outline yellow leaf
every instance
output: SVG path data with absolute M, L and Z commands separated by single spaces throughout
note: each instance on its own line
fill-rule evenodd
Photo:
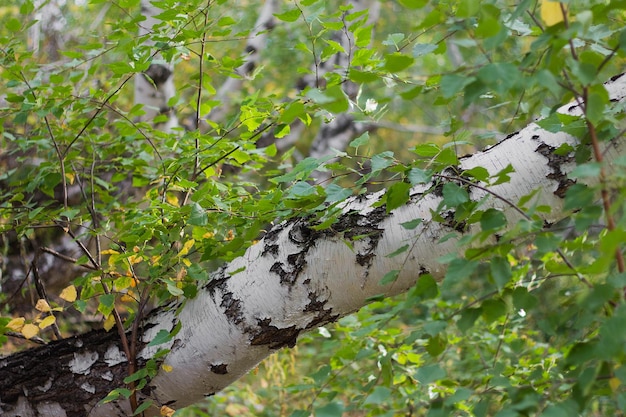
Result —
M 125 294 L 121 296 L 120 301 L 124 303 L 131 303 L 135 301 L 137 300 L 130 295 L 126 294 Z
M 115 319 L 113 315 L 114 314 L 110 314 L 105 320 L 103 324 L 103 327 L 107 332 L 113 328 L 115 324 Z
M 132 255 L 128 257 L 128 260 L 131 265 L 134 265 L 138 263 L 142 262 L 143 258 L 141 255 Z
M 104 255 L 108 255 L 119 254 L 119 252 L 112 249 L 108 249 L 101 251 L 101 254 Z
M 14 331 L 20 331 L 24 325 L 25 321 L 25 317 L 18 317 L 13 319 L 7 323 L 6 327 Z
M 542 20 L 546 23 L 547 26 L 552 26 L 558 24 L 564 20 L 563 11 L 561 8 L 561 3 L 553 1 L 546 0 L 542 0 L 541 5 L 540 12 Z
M 68 302 L 73 302 L 76 300 L 77 296 L 77 291 L 74 285 L 70 285 L 63 289 L 60 295 L 60 298 Z
M 179 201 L 177 196 L 171 193 L 166 193 L 166 201 L 170 204 L 176 207 L 179 207 L 180 205 Z
M 178 254 L 180 257 L 184 256 L 188 254 L 190 249 L 192 248 L 195 242 L 195 240 L 193 239 L 191 239 L 184 243 L 184 244 L 182 248 Z
M 21 330 L 22 335 L 26 338 L 30 339 L 35 336 L 39 333 L 39 329 L 36 325 L 32 324 L 28 323 L 30 324 L 25 324 Z
M 163 364 L 162 363 L 161 367 L 164 371 L 169 373 L 170 372 L 174 369 L 173 368 L 171 365 Z
M 615 392 L 616 392 L 619 387 L 621 383 L 621 382 L 618 378 L 614 377 L 613 377 L 609 379 L 609 385 L 612 391 Z
M 175 410 L 167 406 L 162 406 L 160 409 L 160 415 L 166 417 L 171 417 L 175 412 Z
M 42 299 L 39 299 L 36 304 L 35 308 L 39 311 L 44 312 L 50 312 L 51 310 L 50 306 L 49 305 L 46 300 Z
M 44 329 L 50 326 L 55 323 L 56 319 L 54 315 L 50 315 L 46 317 L 39 323 L 39 328 L 42 329 Z
M 183 264 L 187 267 L 190 267 L 191 265 L 191 261 L 189 259 L 185 258 L 182 259 Z

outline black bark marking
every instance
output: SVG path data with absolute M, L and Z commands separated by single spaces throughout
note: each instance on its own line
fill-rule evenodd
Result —
M 441 222 L 441 224 L 454 230 L 462 234 L 466 232 L 468 227 L 466 221 L 460 221 L 460 222 L 455 219 L 455 215 L 453 211 L 449 210 L 441 214 L 444 221 Z
M 239 324 L 244 320 L 242 308 L 242 304 L 241 300 L 234 298 L 232 292 L 222 292 L 222 301 L 220 305 L 224 310 L 224 314 L 235 324 Z
M 297 329 L 295 325 L 285 328 L 279 328 L 271 324 L 271 319 L 268 318 L 264 319 L 257 319 L 258 327 L 259 329 L 250 341 L 251 345 L 268 345 L 270 349 L 279 349 L 286 346 L 292 349 L 296 344 L 297 338 L 301 330 Z
M 227 366 L 229 365 L 221 363 L 219 364 L 211 364 L 209 367 L 210 371 L 216 374 L 220 375 L 224 375 L 228 374 Z
M 356 254 L 355 260 L 360 266 L 369 267 L 376 255 L 376 250 L 378 243 L 382 237 L 384 230 L 377 227 L 387 216 L 385 207 L 381 206 L 374 209 L 365 216 L 357 212 L 350 212 L 341 217 L 333 226 L 333 230 L 342 233 L 344 238 L 349 239 L 353 241 L 359 239 L 367 239 L 367 246 Z
M 280 234 L 284 228 L 284 224 L 280 224 L 275 226 L 270 230 L 266 233 L 263 239 L 264 245 L 263 250 L 261 255 L 265 256 L 269 254 L 277 258 L 279 251 L 279 245 L 276 243 Z
M 567 177 L 567 175 L 561 170 L 561 166 L 566 163 L 572 162 L 574 158 L 572 156 L 564 155 L 559 155 L 555 153 L 556 148 L 546 144 L 542 143 L 534 150 L 548 159 L 548 167 L 551 168 L 551 172 L 545 177 L 555 181 L 559 184 L 554 192 L 555 195 L 561 198 L 565 197 L 566 192 L 575 182 Z
M 279 275 L 281 284 L 286 284 L 293 286 L 301 273 L 307 265 L 306 256 L 310 248 L 314 246 L 318 238 L 322 236 L 322 232 L 315 231 L 307 226 L 310 219 L 297 219 L 292 223 L 292 227 L 288 231 L 288 239 L 302 249 L 300 251 L 287 255 L 286 263 L 276 261 L 269 270 Z M 265 244 L 264 253 L 272 253 L 274 244 L 277 238 L 271 235 L 269 239 L 270 244 Z
M 157 88 L 168 80 L 172 75 L 172 71 L 164 65 L 156 64 L 151 64 L 147 70 L 142 74 L 154 83 Z
M 534 140 L 539 140 L 540 138 L 540 136 L 538 135 L 532 135 L 531 139 Z
M 316 312 L 318 313 L 312 321 L 306 326 L 306 330 L 316 328 L 324 324 L 336 321 L 340 316 L 337 314 L 332 314 L 332 309 L 326 309 L 324 308 L 327 303 L 327 300 L 320 300 L 319 295 L 315 292 L 311 292 L 307 295 L 310 301 L 305 308 L 303 312 Z

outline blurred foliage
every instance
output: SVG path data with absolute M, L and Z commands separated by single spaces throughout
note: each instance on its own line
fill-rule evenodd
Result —
M 442 179 L 463 153 L 486 147 L 540 116 L 545 130 L 568 132 L 582 139 L 583 146 L 559 150 L 578 164 L 565 201 L 567 219 L 548 229 L 539 216 L 552 208 L 533 206 L 533 194 L 513 203 L 527 216 L 512 225 L 496 210 L 485 210 L 470 200 L 463 182 L 442 184 L 442 210 L 453 210 L 456 224 L 473 225 L 475 232 L 462 236 L 457 253 L 441 260 L 449 269 L 442 284 L 425 275 L 406 296 L 376 302 L 331 326 L 302 337 L 296 350 L 279 352 L 246 377 L 202 405 L 179 411 L 177 415 L 334 416 L 520 416 L 623 415 L 626 408 L 624 273 L 618 264 L 624 240 L 624 159 L 608 177 L 586 143 L 620 137 L 621 108 L 610 103 L 601 83 L 623 70 L 626 51 L 623 1 L 571 1 L 555 6 L 546 1 L 408 0 L 381 3 L 380 16 L 373 22 L 339 2 L 303 1 L 283 3 L 259 65 L 240 91 L 232 91 L 233 111 L 223 123 L 210 123 L 207 132 L 182 129 L 168 134 L 136 121 L 144 110 L 133 105 L 131 83 L 161 53 L 161 59 L 176 65 L 177 96 L 170 102 L 182 120 L 203 116 L 219 105 L 214 93 L 243 61 L 242 51 L 261 4 L 251 1 L 155 1 L 163 11 L 150 36 L 136 35 L 142 20 L 138 0 L 66 2 L 61 5 L 67 28 L 61 60 L 54 61 L 28 43 L 37 11 L 32 0 L 0 7 L 0 75 L 2 86 L 0 112 L 0 230 L 4 258 L 19 255 L 21 242 L 50 242 L 63 233 L 82 243 L 73 261 L 87 269 L 25 317 L 0 317 L 0 344 L 8 331 L 47 338 L 56 321 L 65 335 L 74 330 L 62 320 L 72 312 L 96 316 L 107 329 L 115 326 L 114 313 L 120 311 L 126 327 L 131 327 L 146 305 L 162 305 L 174 298 L 192 298 L 215 267 L 242 254 L 275 221 L 303 214 L 329 228 L 341 201 L 374 188 L 389 188 L 383 200 L 388 210 L 407 202 L 409 186 Z M 355 119 L 377 127 L 356 139 L 326 167 L 335 173 L 330 184 L 312 184 L 308 176 L 328 161 L 304 158 L 317 128 L 348 108 Z M 350 69 L 336 68 L 324 75 L 324 87 L 297 89 L 298 80 L 325 57 L 342 52 L 332 37 L 347 31 L 355 37 Z M 298 118 L 309 127 L 292 150 L 280 155 L 274 145 L 257 148 L 257 139 L 268 132 L 280 137 Z M 568 118 L 554 114 L 556 106 L 580 96 L 588 98 L 584 116 Z M 463 174 L 466 181 L 493 184 L 506 180 L 506 170 L 494 178 L 479 170 Z M 349 80 L 359 85 L 359 96 L 349 99 L 340 88 Z M 597 203 L 603 191 L 610 195 L 609 206 Z M 487 244 L 486 237 L 498 233 L 499 242 Z M 593 186 L 582 185 L 587 179 L 602 179 Z

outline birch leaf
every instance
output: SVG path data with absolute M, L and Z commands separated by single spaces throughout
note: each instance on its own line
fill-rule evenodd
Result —
M 559 2 L 544 0 L 541 3 L 540 14 L 542 19 L 546 24 L 548 26 L 552 26 L 557 24 L 563 21 L 563 13 Z
M 39 299 L 36 304 L 35 308 L 39 311 L 44 312 L 49 312 L 52 310 L 51 309 L 47 301 L 43 299 Z
M 56 322 L 56 318 L 54 315 L 50 315 L 41 320 L 41 321 L 38 326 L 39 326 L 40 329 L 44 329 L 50 326 Z
M 23 327 L 25 322 L 25 318 L 23 317 L 18 317 L 11 320 L 7 323 L 6 328 L 7 328 L 14 331 L 20 331 Z
M 21 331 L 22 334 L 25 338 L 30 339 L 35 336 L 39 333 L 39 329 L 36 325 L 32 324 L 28 324 L 24 325 Z
M 111 315 L 108 315 L 103 324 L 103 327 L 107 332 L 111 330 L 115 324 L 115 319 L 112 313 Z
M 60 294 L 60 298 L 68 302 L 73 302 L 75 301 L 77 297 L 77 293 L 76 289 L 74 285 L 70 285 L 65 288 L 64 288 Z

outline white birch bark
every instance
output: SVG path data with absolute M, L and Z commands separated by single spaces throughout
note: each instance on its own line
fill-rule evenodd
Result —
M 64 2 L 57 0 L 36 0 L 34 3 L 36 10 L 34 17 L 36 21 L 29 29 L 29 45 L 31 50 L 38 55 L 43 51 L 47 56 L 48 61 L 57 61 L 60 57 L 60 50 L 64 47 L 67 35 L 64 31 L 67 23 L 61 9 Z
M 161 329 L 171 330 L 178 321 L 183 326 L 172 342 L 163 346 L 172 348 L 164 362 L 172 368 L 171 372 L 159 372 L 143 393 L 159 404 L 167 404 L 174 409 L 193 403 L 226 387 L 277 349 L 294 345 L 299 334 L 356 311 L 367 303 L 370 297 L 381 294 L 392 296 L 408 290 L 426 272 L 441 280 L 446 269 L 436 261 L 439 257 L 457 250 L 455 240 L 438 241 L 454 229 L 431 220 L 431 212 L 436 211 L 441 199 L 433 192 L 427 192 L 433 183 L 413 188 L 409 203 L 387 214 L 384 207 L 373 208 L 373 204 L 381 198 L 381 193 L 350 199 L 343 206 L 343 215 L 331 230 L 313 231 L 305 220 L 297 219 L 277 225 L 243 255 L 213 274 L 210 282 L 201 288 L 197 297 L 182 304 L 160 309 L 148 318 L 142 340 L 148 342 Z M 121 416 L 128 412 L 122 404 L 107 405 L 92 411 L 92 406 L 124 377 L 125 359 L 113 335 L 106 335 L 96 343 L 87 337 L 63 342 L 46 354 L 41 350 L 20 353 L 0 360 L 0 410 L 3 416 L 72 416 L 91 411 L 92 416 Z M 553 208 L 549 222 L 561 217 L 562 191 L 569 183 L 566 175 L 574 166 L 553 152 L 563 143 L 575 143 L 576 139 L 563 133 L 552 134 L 532 124 L 487 150 L 463 159 L 460 169 L 482 166 L 494 175 L 509 164 L 514 168 L 510 182 L 492 187 L 492 191 L 512 202 L 538 188 L 538 202 Z M 607 144 L 604 153 L 608 171 L 614 159 L 625 154 L 626 140 L 622 136 Z M 607 84 L 611 97 L 623 102 L 626 95 L 626 75 Z M 500 208 L 512 223 L 520 215 L 498 199 L 488 198 L 483 206 Z M 37 375 L 44 374 L 39 380 L 29 379 L 24 365 L 29 355 L 40 359 Z M 401 270 L 395 283 L 381 286 L 380 279 L 390 270 Z M 424 221 L 415 230 L 406 230 L 401 224 L 419 218 Z M 403 256 L 385 257 L 407 243 L 411 247 Z M 580 114 L 578 106 L 570 104 L 559 109 L 563 113 Z M 470 195 L 473 200 L 481 199 L 485 193 L 472 187 Z M 145 359 L 155 354 L 155 348 L 144 348 L 140 356 Z M 55 390 L 70 390 L 74 395 L 54 394 Z M 352 241 L 355 236 L 369 237 Z M 156 407 L 149 412 L 157 416 Z M 48 356 L 55 355 L 52 365 Z M 173 311 L 180 307 L 178 317 Z M 345 244 L 350 240 L 354 248 Z
M 179 125 L 177 117 L 174 111 L 169 105 L 169 101 L 176 93 L 173 76 L 174 74 L 174 67 L 170 64 L 159 60 L 161 55 L 157 54 L 154 59 L 154 61 L 144 73 L 138 74 L 135 78 L 135 104 L 143 104 L 145 113 L 139 120 L 149 122 L 159 115 L 163 114 L 167 115 L 167 121 L 159 124 L 155 127 L 164 131 L 168 132 Z M 139 27 L 139 36 L 145 35 L 151 32 L 152 28 L 161 21 L 153 17 L 160 13 L 160 10 L 152 4 L 150 0 L 141 0 L 141 14 L 147 18 Z

